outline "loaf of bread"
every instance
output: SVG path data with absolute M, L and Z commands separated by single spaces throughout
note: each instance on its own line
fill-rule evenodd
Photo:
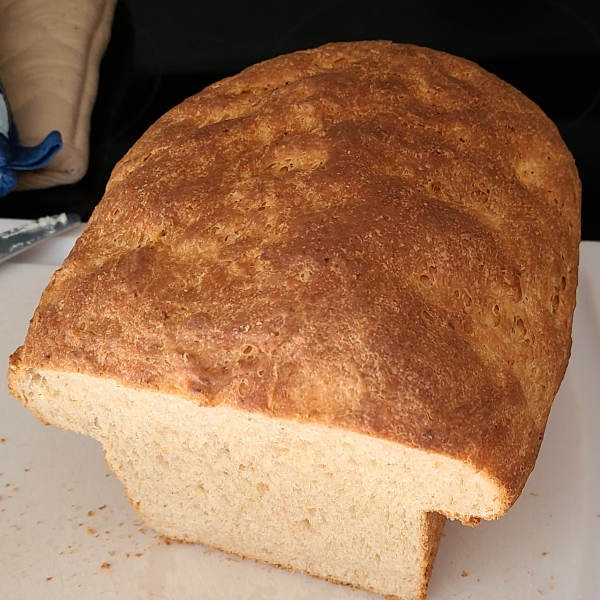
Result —
M 550 408 L 568 363 L 578 264 L 580 185 L 573 159 L 549 119 L 519 92 L 471 62 L 432 50 L 380 41 L 332 44 L 266 61 L 205 89 L 160 118 L 118 164 L 88 227 L 43 294 L 23 346 L 10 359 L 11 392 L 44 421 L 100 439 L 109 465 L 125 484 L 129 499 L 149 525 L 168 537 L 201 544 L 405 600 L 423 598 L 446 517 L 470 524 L 502 516 L 517 499 L 536 461 Z

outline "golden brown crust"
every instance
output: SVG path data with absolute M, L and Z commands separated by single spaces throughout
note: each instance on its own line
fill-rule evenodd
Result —
M 268 61 L 212 86 L 178 106 L 152 126 L 115 169 L 105 195 L 73 252 L 52 280 L 33 319 L 21 357 L 24 365 L 110 377 L 127 385 L 181 394 L 201 404 L 225 404 L 281 417 L 323 422 L 459 458 L 490 474 L 506 488 L 507 507 L 516 499 L 536 459 L 550 407 L 568 362 L 578 263 L 580 185 L 574 163 L 553 125 L 536 106 L 512 88 L 468 61 L 427 49 L 384 42 L 334 44 Z

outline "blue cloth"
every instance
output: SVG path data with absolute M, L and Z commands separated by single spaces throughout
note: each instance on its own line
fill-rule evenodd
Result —
M 19 171 L 39 169 L 48 163 L 62 147 L 62 139 L 59 131 L 52 131 L 39 145 L 32 147 L 22 146 L 19 142 L 19 136 L 3 86 L 0 81 L 0 197 L 4 196 L 13 190 L 17 183 Z

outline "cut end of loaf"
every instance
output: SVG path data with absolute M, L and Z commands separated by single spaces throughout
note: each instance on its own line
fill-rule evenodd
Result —
M 348 431 L 275 418 L 227 407 L 202 407 L 189 400 L 172 395 L 131 389 L 113 381 L 86 375 L 13 367 L 10 375 L 12 392 L 44 421 L 95 437 L 104 445 L 107 462 L 125 484 L 129 498 L 150 526 L 169 538 L 204 544 L 309 574 L 407 600 L 423 597 L 446 516 L 468 522 L 499 517 L 504 510 L 502 491 L 493 479 L 454 459 Z

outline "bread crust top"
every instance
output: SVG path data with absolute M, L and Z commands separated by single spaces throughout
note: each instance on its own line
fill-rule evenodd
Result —
M 13 381 L 24 368 L 63 370 L 115 379 L 125 385 L 179 394 L 203 405 L 227 405 L 280 417 L 346 428 L 461 459 L 495 478 L 505 493 L 506 509 L 517 498 L 536 460 L 550 407 L 568 363 L 577 276 L 581 188 L 574 162 L 551 121 L 525 96 L 469 61 L 436 51 L 386 42 L 338 43 L 269 60 L 213 85 L 179 105 L 156 122 L 115 168 L 105 195 L 72 252 L 45 291 L 23 347 L 11 358 Z

